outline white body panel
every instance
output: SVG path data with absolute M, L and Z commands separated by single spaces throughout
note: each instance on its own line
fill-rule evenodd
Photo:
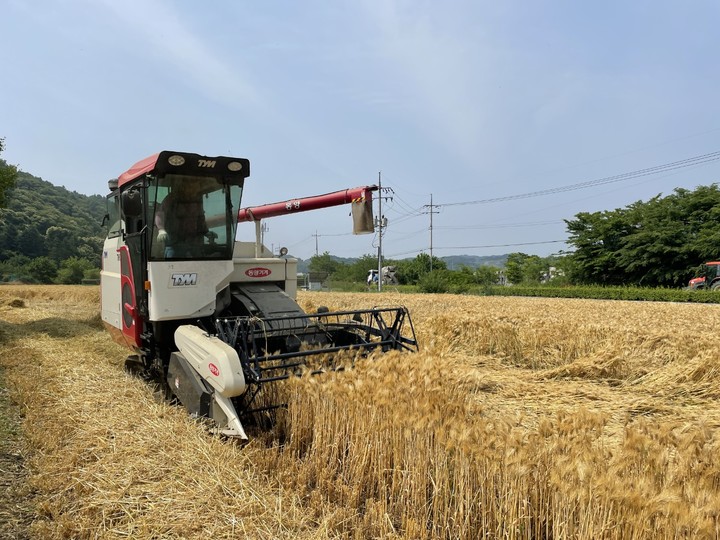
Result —
M 104 322 L 118 329 L 122 329 L 121 316 L 121 275 L 120 256 L 117 249 L 122 245 L 120 235 L 113 238 L 106 238 L 103 246 L 101 280 L 101 317 Z
M 218 432 L 223 435 L 230 437 L 238 437 L 246 441 L 248 438 L 240 421 L 234 406 L 228 398 L 215 394 L 213 398 L 215 402 L 223 412 L 227 419 L 227 426 L 218 428 Z
M 215 390 L 219 395 L 227 398 L 241 395 L 247 389 L 238 353 L 234 348 L 214 336 L 209 335 L 203 330 L 196 326 L 190 325 L 182 325 L 175 331 L 175 342 L 185 359 Z
M 263 258 L 254 258 L 255 243 L 236 242 L 233 261 L 151 261 L 146 264 L 150 287 L 148 293 L 148 313 L 150 321 L 164 321 L 199 318 L 212 315 L 216 310 L 217 294 L 234 282 L 246 283 L 261 282 L 284 282 L 284 290 L 293 300 L 297 294 L 297 259 L 272 257 L 270 251 L 263 247 Z M 122 236 L 105 239 L 103 254 L 103 266 L 101 284 L 102 308 L 102 320 L 115 328 L 122 329 L 121 282 L 121 265 L 118 250 L 123 245 Z
M 291 258 L 284 259 L 275 257 L 263 246 L 262 253 L 265 257 L 258 258 L 254 256 L 256 244 L 248 242 L 236 242 L 234 252 L 234 267 L 230 282 L 284 282 L 284 290 L 291 298 L 295 299 L 297 295 L 297 259 Z
M 148 298 L 149 320 L 156 321 L 196 318 L 212 315 L 216 308 L 216 296 L 219 291 L 228 286 L 233 269 L 233 261 L 153 261 L 148 263 L 148 277 L 150 284 Z

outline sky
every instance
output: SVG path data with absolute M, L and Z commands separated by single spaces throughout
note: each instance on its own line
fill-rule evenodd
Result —
M 248 158 L 252 164 L 241 206 L 269 203 L 382 182 L 383 256 L 398 259 L 432 251 L 434 256 L 524 253 L 544 256 L 569 250 L 565 221 L 578 213 L 612 210 L 649 198 L 720 181 L 720 71 L 718 67 L 720 4 L 712 0 L 682 2 L 655 0 L 588 2 L 567 1 L 395 0 L 275 1 L 95 0 L 0 0 L 0 136 L 6 139 L 2 159 L 53 184 L 88 195 L 107 193 L 107 183 L 141 159 L 164 149 Z M 265 243 L 276 252 L 283 246 L 300 259 L 327 252 L 342 257 L 377 255 L 379 234 L 353 236 L 348 206 L 266 219 Z M 254 238 L 254 227 L 241 223 L 238 238 Z

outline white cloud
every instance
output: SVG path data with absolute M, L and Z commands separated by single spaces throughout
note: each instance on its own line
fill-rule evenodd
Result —
M 370 19 L 375 23 L 380 34 L 380 40 L 377 46 L 378 54 L 386 57 L 392 72 L 403 79 L 402 84 L 411 88 L 416 101 L 414 111 L 416 121 L 432 134 L 434 139 L 469 160 L 475 161 L 479 147 L 483 141 L 482 130 L 487 121 L 483 110 L 487 105 L 483 100 L 484 91 L 481 84 L 491 79 L 478 72 L 484 65 L 483 56 L 473 49 L 473 42 L 468 43 L 468 34 L 458 35 L 456 26 L 460 22 L 437 16 L 442 11 L 448 11 L 448 6 L 387 1 L 370 1 L 363 4 Z
M 241 66 L 225 61 L 221 53 L 210 49 L 205 42 L 192 32 L 178 15 L 178 11 L 162 0 L 102 0 L 103 5 L 124 21 L 130 34 L 139 34 L 148 45 L 148 50 L 159 57 L 161 68 L 171 66 L 182 75 L 182 79 L 206 97 L 220 104 L 235 108 L 242 107 L 252 109 L 261 104 L 260 93 Z

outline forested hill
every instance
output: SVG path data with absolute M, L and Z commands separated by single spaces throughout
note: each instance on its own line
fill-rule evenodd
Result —
M 25 172 L 19 172 L 16 185 L 8 194 L 7 208 L 0 209 L 0 262 L 13 259 L 47 257 L 58 263 L 69 258 L 77 258 L 86 260 L 98 266 L 105 234 L 101 223 L 106 210 L 104 196 L 87 196 L 59 187 Z

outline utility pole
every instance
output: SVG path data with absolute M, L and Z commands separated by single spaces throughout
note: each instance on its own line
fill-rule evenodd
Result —
M 383 226 L 382 203 L 382 195 L 381 172 L 380 170 L 378 173 L 378 191 L 379 195 L 378 200 L 378 235 L 379 239 L 378 246 L 378 292 L 382 292 L 382 283 L 383 279 L 382 272 L 382 232 Z
M 264 247 L 264 234 L 269 231 L 269 227 L 268 227 L 267 223 L 263 222 L 261 225 L 261 240 L 260 242 L 263 247 Z
M 378 174 L 378 215 L 376 218 L 375 224 L 378 229 L 378 292 L 382 292 L 382 282 L 383 278 L 382 269 L 383 264 L 382 249 L 382 243 L 383 229 L 387 227 L 387 220 L 382 213 L 382 200 L 385 198 L 392 200 L 392 196 L 384 196 L 381 180 L 381 171 Z M 385 192 L 392 192 L 392 188 L 385 188 Z
M 319 236 L 316 230 L 314 235 L 311 235 L 315 237 L 315 256 L 317 257 L 319 256 L 318 245 L 318 238 Z
M 433 257 L 433 214 L 436 214 L 440 212 L 434 210 L 434 208 L 439 208 L 440 205 L 433 205 L 433 196 L 431 193 L 430 198 L 430 205 L 424 205 L 424 208 L 429 208 L 429 210 L 424 213 L 429 213 L 430 217 L 430 229 L 429 227 L 430 235 L 430 270 L 432 273 Z

